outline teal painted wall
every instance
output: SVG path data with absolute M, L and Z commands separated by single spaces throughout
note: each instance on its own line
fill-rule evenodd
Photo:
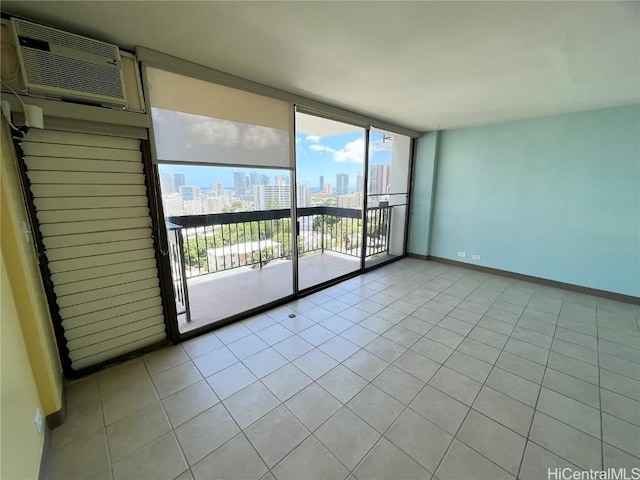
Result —
M 481 127 L 442 132 L 437 167 L 435 200 L 433 210 L 430 255 L 633 296 L 640 296 L 640 104 Z M 413 222 L 418 237 L 424 227 L 417 222 Z M 468 253 L 466 258 L 457 257 L 459 250 Z M 480 261 L 471 260 L 474 254 L 482 255 Z
M 411 192 L 410 215 L 410 222 L 407 249 L 409 253 L 426 256 L 429 250 L 431 212 L 437 141 L 437 132 L 430 132 L 418 138 L 415 149 L 414 164 Z

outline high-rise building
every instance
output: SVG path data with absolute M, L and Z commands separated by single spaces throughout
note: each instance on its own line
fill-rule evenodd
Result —
M 263 174 L 262 177 L 262 185 L 269 185 L 271 183 L 270 180 L 269 176 L 265 174 Z
M 389 164 L 379 164 L 375 165 L 372 165 L 370 169 L 370 175 L 368 189 L 368 194 L 388 194 L 389 192 L 391 165 Z
M 246 183 L 246 174 L 243 172 L 233 172 L 234 184 L 234 191 L 237 196 L 241 196 L 247 194 Z
M 355 208 L 360 209 L 363 207 L 363 203 L 364 197 L 363 193 L 358 192 L 347 195 L 337 196 L 337 206 L 343 208 Z
M 250 180 L 251 186 L 260 185 L 264 184 L 263 183 L 263 175 L 257 172 L 251 172 L 250 175 Z
M 203 213 L 202 202 L 200 198 L 198 198 L 195 200 L 183 201 L 183 213 L 186 215 L 198 215 Z
M 326 186 L 326 194 L 329 195 L 333 195 L 332 183 L 327 183 Z
M 298 185 L 297 190 L 297 207 L 301 208 L 312 207 L 311 196 L 311 192 L 306 184 L 301 184 L 303 185 Z
M 175 178 L 173 173 L 165 172 L 160 172 L 160 178 L 161 190 L 162 194 L 169 194 L 178 193 L 175 185 Z
M 291 207 L 291 190 L 290 186 L 282 185 L 257 185 L 253 187 L 254 207 L 257 210 L 282 209 Z
M 224 195 L 225 191 L 224 185 L 222 183 L 216 182 L 212 184 L 212 191 L 216 196 L 220 196 Z
M 178 192 L 180 187 L 183 186 L 187 185 L 186 177 L 186 173 L 174 173 L 173 175 L 174 179 L 174 183 L 176 191 L 177 192 Z
M 324 176 L 320 176 L 319 179 L 319 188 L 320 192 L 324 192 Z
M 358 175 L 357 178 L 357 188 L 356 192 L 359 193 L 363 193 L 364 191 L 364 176 L 362 175 Z
M 349 174 L 343 173 L 336 175 L 336 195 L 345 195 L 349 193 Z
M 190 201 L 199 200 L 200 192 L 200 188 L 193 186 L 185 186 L 180 186 L 179 191 L 180 195 L 183 201 Z
M 211 197 L 204 198 L 204 213 L 218 213 L 222 212 L 225 205 L 226 205 L 225 198 L 222 196 L 215 196 Z
M 167 217 L 174 216 L 178 216 L 183 215 L 182 202 L 178 193 L 164 193 L 164 190 L 162 194 L 162 199 L 164 214 Z

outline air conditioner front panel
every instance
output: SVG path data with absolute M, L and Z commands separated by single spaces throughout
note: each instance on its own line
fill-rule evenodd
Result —
M 110 101 L 124 97 L 120 75 L 120 69 L 88 63 L 77 59 L 55 55 L 35 49 L 23 48 L 22 54 L 27 84 L 34 93 L 44 93 L 59 94 L 63 96 L 76 96 L 77 92 L 82 92 L 95 98 Z
M 118 50 L 116 46 L 59 30 L 23 20 L 14 20 L 17 36 L 40 41 L 49 44 L 63 46 L 75 50 L 96 55 L 107 58 L 118 59 Z
M 125 107 L 126 102 L 122 79 L 119 50 L 115 46 L 28 22 L 13 19 L 24 81 L 30 93 L 46 95 L 66 99 L 79 100 L 108 105 Z

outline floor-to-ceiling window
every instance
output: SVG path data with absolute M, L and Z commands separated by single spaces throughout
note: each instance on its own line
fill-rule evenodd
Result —
M 371 127 L 369 137 L 367 188 L 367 200 L 365 265 L 370 266 L 400 256 L 404 255 L 406 230 L 411 151 L 411 138 L 406 136 L 373 128 Z
M 297 215 L 298 223 L 298 284 L 301 291 L 362 269 L 363 215 L 365 189 L 364 174 L 366 143 L 366 130 L 361 127 L 304 113 L 296 112 L 296 177 L 298 205 Z
M 219 322 L 293 295 L 293 234 L 291 212 L 293 195 L 292 142 L 293 106 L 288 103 L 168 72 L 147 68 L 154 134 L 154 141 L 168 241 L 167 253 L 170 259 L 178 313 L 178 325 L 181 333 Z
M 153 147 L 160 188 L 157 197 L 161 200 L 167 233 L 166 254 L 170 264 L 178 317 L 178 329 L 181 334 L 218 325 L 323 286 L 404 254 L 411 138 L 319 115 L 279 100 L 153 68 L 144 69 L 149 92 L 153 125 Z

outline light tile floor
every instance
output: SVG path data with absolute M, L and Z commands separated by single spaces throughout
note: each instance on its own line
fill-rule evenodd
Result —
M 640 466 L 640 309 L 636 306 L 415 259 L 405 259 L 287 305 L 179 345 L 161 350 L 68 385 L 68 422 L 53 432 L 52 479 L 347 479 L 547 479 L 547 468 L 595 469 Z

